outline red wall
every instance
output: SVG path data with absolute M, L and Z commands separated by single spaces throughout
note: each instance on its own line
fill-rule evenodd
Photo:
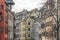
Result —
M 0 23 L 0 28 L 1 26 L 3 30 L 4 31 L 0 32 L 0 40 L 7 40 L 7 36 L 6 38 L 7 33 L 5 32 L 7 25 L 6 21 L 5 23 L 6 19 L 5 19 L 7 15 L 7 12 L 5 10 L 5 0 L 0 0 L 0 5 L 3 5 L 3 9 L 0 9 L 0 10 L 2 13 L 2 19 L 3 19 Z

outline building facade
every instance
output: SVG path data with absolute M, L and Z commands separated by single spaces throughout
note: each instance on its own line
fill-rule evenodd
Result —
M 26 17 L 27 11 L 28 10 L 24 10 L 15 14 L 15 22 L 14 31 L 15 29 L 14 34 L 14 40 L 20 40 L 20 29 L 19 25 L 23 17 Z
M 26 19 L 24 18 L 23 17 L 19 25 L 20 27 L 20 40 L 25 40 L 26 39 L 25 35 L 26 31 Z
M 30 15 L 31 19 L 35 20 L 34 21 L 34 40 L 41 40 L 40 36 L 39 38 L 40 33 L 41 23 L 41 15 L 40 10 L 39 10 L 36 8 L 30 11 L 31 13 L 30 12 L 31 17 Z
M 11 10 L 12 10 L 12 5 L 14 5 L 14 4 L 13 0 L 5 0 L 6 2 L 5 1 L 6 5 L 5 3 L 6 8 L 5 6 L 7 14 L 7 18 L 8 26 L 7 24 L 8 28 L 8 40 L 13 40 L 13 30 L 14 24 L 13 26 L 14 22 L 13 24 L 14 20 L 14 15 Z
M 1 20 L 0 18 L 1 23 L 0 27 L 1 25 L 1 29 L 0 29 L 2 33 L 1 35 L 0 33 L 1 37 L 0 35 L 0 40 L 8 40 L 8 9 L 11 10 L 9 8 L 11 7 L 8 5 L 11 5 L 15 3 L 11 0 L 0 0 L 0 5 L 1 11 L 0 9 L 0 14 Z M 9 1 L 9 2 L 8 3 L 8 1 Z
M 37 22 L 36 22 L 34 26 L 34 40 L 41 40 L 40 36 L 39 38 L 40 33 L 40 29 L 41 25 L 40 27 L 41 23 Z
M 34 40 L 34 20 L 29 17 L 28 17 L 26 21 L 26 40 Z
M 7 18 L 7 13 L 5 9 L 5 1 L 4 0 L 0 0 L 0 40 L 8 40 L 8 34 L 7 33 L 9 32 L 6 31 L 7 27 L 7 21 L 6 16 Z
M 56 20 L 57 16 L 56 17 L 57 13 L 57 3 L 56 5 L 57 1 L 58 0 L 54 1 L 56 0 L 46 0 L 48 1 L 44 4 L 46 5 L 42 5 L 44 6 L 40 9 L 41 11 L 41 17 L 42 15 L 41 19 L 42 17 L 41 21 L 42 19 L 41 29 L 44 29 L 44 33 L 43 31 L 41 35 L 42 35 L 42 40 L 53 40 L 57 40 L 57 34 L 56 30 L 57 32 L 56 28 L 58 27 L 57 24 L 57 18 Z M 45 39 L 43 39 L 43 38 L 44 38 Z
M 14 17 L 13 13 L 9 12 L 8 13 L 8 40 L 13 40 L 13 31 L 14 29 L 13 30 L 14 24 Z
M 60 27 L 58 27 L 59 26 L 58 24 L 60 23 L 57 23 L 57 20 L 59 22 L 60 19 L 60 3 L 59 3 L 60 1 L 59 0 L 57 1 L 57 0 L 47 0 L 47 2 L 45 3 L 45 5 L 43 5 L 43 7 L 40 10 L 34 9 L 34 10 L 27 12 L 26 11 L 24 12 L 24 11 L 20 12 L 18 14 L 15 15 L 19 15 L 15 17 L 18 17 L 17 19 L 19 19 L 15 21 L 17 22 L 17 24 L 19 24 L 19 27 L 20 27 L 20 40 L 32 40 L 33 39 L 34 40 L 35 39 L 35 40 L 39 40 L 38 37 L 40 37 L 41 38 L 41 40 L 57 40 L 57 39 L 60 39 L 60 34 L 59 33 L 60 33 L 59 29 L 60 30 Z M 33 26 L 33 29 L 32 26 L 30 26 L 31 19 L 34 20 L 34 23 L 39 22 L 40 23 L 41 22 L 41 27 L 38 32 L 36 33 L 35 31 L 37 31 L 37 29 L 40 27 L 36 28 L 37 26 L 36 26 L 35 27 Z M 33 32 L 30 31 L 30 29 L 34 30 L 34 38 L 32 37 L 32 39 L 30 39 L 31 36 L 33 36 Z M 20 22 L 18 23 L 17 21 L 19 20 Z M 41 34 L 37 34 L 37 33 L 41 33 Z M 57 38 L 57 34 L 59 34 Z M 39 36 L 35 36 L 35 35 L 39 35 Z M 28 13 L 28 14 L 25 14 L 25 13 Z M 33 24 L 34 26 L 35 24 Z M 58 30 L 56 30 L 58 28 Z M 57 33 L 56 31 L 58 31 Z M 57 19 L 58 16 L 58 19 Z M 23 19 L 21 20 L 21 19 Z M 25 24 L 25 23 L 27 23 Z M 24 30 L 26 30 L 24 31 Z M 29 14 L 29 15 L 28 14 Z M 22 15 L 22 16 L 21 15 Z M 19 16 L 19 17 L 18 16 Z M 37 25 L 38 25 L 38 24 Z M 32 33 L 32 34 L 31 33 Z
M 34 22 L 32 18 L 31 20 L 28 12 L 27 16 L 28 14 L 28 18 L 24 18 L 26 17 L 22 18 L 22 21 L 20 23 L 20 40 L 34 40 Z

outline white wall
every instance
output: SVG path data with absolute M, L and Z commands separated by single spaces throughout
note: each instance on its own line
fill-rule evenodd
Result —
M 39 26 L 40 23 L 38 21 L 36 24 L 35 22 L 34 31 L 34 40 L 39 40 L 39 34 L 40 24 Z

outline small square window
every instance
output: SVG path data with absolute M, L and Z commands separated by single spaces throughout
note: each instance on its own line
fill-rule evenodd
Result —
M 28 25 L 30 25 L 30 22 L 28 22 Z
M 45 28 L 45 24 L 43 22 L 41 25 L 41 28 Z
M 28 28 L 28 31 L 30 31 L 30 28 Z

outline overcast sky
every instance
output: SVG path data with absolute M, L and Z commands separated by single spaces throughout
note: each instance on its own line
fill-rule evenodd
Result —
M 42 5 L 48 0 L 14 0 L 15 4 L 13 7 L 13 11 L 18 12 L 23 10 L 24 9 L 31 10 L 35 8 L 39 8 L 43 6 Z M 44 3 L 43 4 L 43 2 L 44 2 Z

